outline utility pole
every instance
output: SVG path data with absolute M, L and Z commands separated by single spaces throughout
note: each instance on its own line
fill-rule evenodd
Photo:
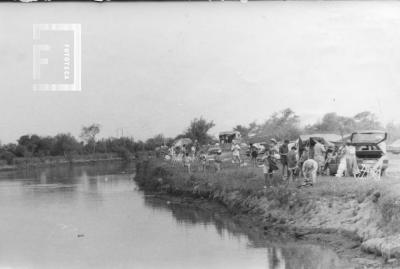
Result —
M 124 127 L 120 127 L 116 129 L 116 137 L 119 138 L 123 137 L 124 135 Z

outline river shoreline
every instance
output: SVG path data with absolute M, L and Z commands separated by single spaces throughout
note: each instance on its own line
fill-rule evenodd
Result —
M 8 165 L 4 164 L 0 165 L 0 171 L 13 171 L 21 169 L 38 168 L 51 167 L 67 165 L 85 165 L 93 163 L 110 162 L 114 162 L 131 161 L 115 155 L 103 155 L 97 156 L 89 155 L 87 156 L 79 156 L 68 159 L 64 157 L 45 157 L 41 158 L 37 157 L 33 158 L 22 158 L 12 165 Z
M 230 170 L 221 174 L 196 172 L 189 175 L 179 167 L 173 167 L 168 163 L 157 160 L 137 162 L 136 179 L 141 189 L 149 193 L 185 204 L 207 209 L 210 202 L 222 205 L 237 220 L 252 231 L 265 236 L 277 235 L 296 240 L 302 240 L 329 245 L 342 257 L 348 260 L 358 268 L 398 268 L 399 264 L 398 259 L 397 245 L 390 241 L 385 245 L 381 244 L 396 235 L 396 231 L 391 230 L 391 225 L 395 224 L 395 220 L 388 221 L 383 228 L 383 221 L 387 221 L 380 209 L 386 206 L 384 199 L 377 198 L 377 191 L 373 191 L 370 185 L 359 187 L 359 192 L 351 192 L 344 195 L 339 191 L 335 193 L 325 193 L 321 196 L 311 192 L 319 190 L 297 190 L 286 186 L 282 187 L 277 186 L 265 191 L 261 189 L 262 178 L 251 170 Z
M 297 243 L 312 244 L 326 246 L 335 251 L 343 260 L 347 261 L 352 268 L 395 268 L 389 264 L 385 264 L 383 257 L 376 257 L 361 251 L 360 246 L 360 240 L 356 237 L 343 233 L 337 233 L 337 231 L 318 229 L 294 229 L 288 225 L 278 223 L 275 221 L 268 220 L 258 217 L 253 214 L 248 214 L 230 210 L 224 205 L 218 202 L 200 198 L 195 198 L 187 194 L 180 195 L 174 194 L 167 194 L 163 192 L 147 192 L 148 195 L 152 195 L 169 205 L 174 204 L 185 207 L 189 207 L 198 210 L 210 211 L 231 219 L 241 228 L 242 232 L 252 238 L 257 237 L 257 241 L 269 241 L 276 242 L 285 241 L 285 243 Z

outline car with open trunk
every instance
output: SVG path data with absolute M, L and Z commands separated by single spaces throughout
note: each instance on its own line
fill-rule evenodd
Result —
M 383 175 L 389 164 L 386 151 L 386 146 L 385 142 L 387 138 L 387 134 L 385 131 L 373 130 L 365 130 L 361 131 L 354 132 L 347 137 L 343 142 L 348 142 L 356 148 L 356 156 L 358 165 L 360 168 L 363 164 L 365 165 L 369 165 L 376 162 L 383 157 L 383 162 L 381 172 Z M 337 171 L 340 160 L 338 156 L 329 163 L 329 167 L 330 175 L 335 175 Z

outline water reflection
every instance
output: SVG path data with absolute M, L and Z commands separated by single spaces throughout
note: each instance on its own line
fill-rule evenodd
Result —
M 170 211 L 175 219 L 178 225 L 189 226 L 201 225 L 214 227 L 218 235 L 222 238 L 227 236 L 241 238 L 245 235 L 248 248 L 257 248 L 265 250 L 266 265 L 265 269 L 324 269 L 351 268 L 351 266 L 340 259 L 334 251 L 319 245 L 307 244 L 296 242 L 285 242 L 278 239 L 280 238 L 271 238 L 267 241 L 258 233 L 244 228 L 243 225 L 230 218 L 227 214 L 200 209 L 196 209 L 192 206 L 185 205 L 185 206 L 149 195 L 145 197 L 145 205 L 154 208 Z
M 243 227 L 241 227 L 236 223 L 225 213 L 208 211 L 209 210 L 199 210 L 189 206 L 183 206 L 176 203 L 171 203 L 163 199 L 159 199 L 153 196 L 154 195 L 144 196 L 145 205 L 152 208 L 161 209 L 171 212 L 176 221 L 179 225 L 188 226 L 194 226 L 198 225 L 209 226 L 213 226 L 218 234 L 222 237 L 228 232 L 229 236 L 241 236 L 243 233 Z
M 334 252 L 319 246 L 289 243 L 273 240 L 266 241 L 254 232 L 244 232 L 243 227 L 233 220 L 222 211 L 199 210 L 195 208 L 167 202 L 144 194 L 138 190 L 133 180 L 134 166 L 119 163 L 105 164 L 82 166 L 68 166 L 0 173 L 0 238 L 0 268 L 192 268 L 257 268 L 276 269 L 307 268 L 311 269 L 324 268 L 340 268 L 341 262 Z

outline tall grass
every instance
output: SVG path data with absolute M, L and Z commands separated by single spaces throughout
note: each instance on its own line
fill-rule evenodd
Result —
M 280 176 L 276 175 L 277 186 L 263 190 L 264 182 L 264 177 L 261 168 L 255 167 L 241 167 L 239 168 L 234 165 L 225 163 L 222 170 L 217 172 L 211 168 L 203 172 L 199 164 L 195 163 L 192 167 L 192 173 L 189 174 L 184 166 L 174 166 L 170 163 L 162 160 L 152 160 L 138 164 L 137 174 L 142 186 L 149 190 L 155 191 L 166 190 L 170 192 L 185 192 L 198 193 L 204 196 L 211 195 L 220 192 L 231 193 L 236 192 L 240 194 L 243 198 L 251 196 L 263 196 L 270 200 L 275 200 L 279 202 L 277 206 L 287 204 L 294 201 L 307 203 L 310 199 L 316 199 L 331 198 L 347 200 L 355 199 L 360 203 L 364 202 L 368 197 L 370 202 L 374 199 L 374 201 L 380 209 L 384 223 L 382 225 L 390 227 L 390 230 L 400 231 L 400 180 L 385 177 L 378 181 L 372 180 L 348 178 L 324 177 L 319 177 L 316 184 L 312 187 L 302 188 L 297 188 L 301 182 L 301 179 L 294 183 L 280 180 Z
M 207 183 L 213 186 L 219 186 L 226 190 L 244 190 L 255 191 L 262 190 L 264 185 L 264 176 L 261 168 L 248 166 L 239 168 L 230 163 L 224 163 L 221 171 L 216 172 L 213 167 L 209 167 L 206 171 L 202 171 L 201 165 L 195 162 L 192 166 L 190 175 L 185 167 L 179 165 L 173 166 L 168 162 L 160 160 L 151 160 L 149 165 L 153 166 L 152 170 L 159 176 L 164 177 L 168 174 L 174 184 L 179 185 L 181 182 L 189 179 L 194 182 L 201 183 Z M 375 191 L 379 191 L 383 193 L 387 192 L 395 186 L 400 190 L 400 183 L 393 179 L 385 178 L 379 181 L 362 179 L 348 178 L 340 178 L 323 176 L 317 179 L 317 183 L 312 188 L 300 188 L 301 192 L 310 195 L 320 197 L 332 196 L 353 198 L 364 195 L 369 195 Z M 298 190 L 298 185 L 302 182 L 302 178 L 293 183 L 281 180 L 279 173 L 277 173 L 274 177 L 278 184 L 277 188 L 286 188 L 294 191 Z
M 288 183 L 279 179 L 277 174 L 277 185 L 264 191 L 264 178 L 261 168 L 245 167 L 237 167 L 231 164 L 224 164 L 222 171 L 216 172 L 214 168 L 202 172 L 200 165 L 195 163 L 192 168 L 193 172 L 189 174 L 183 166 L 174 166 L 169 162 L 157 159 L 137 163 L 137 181 L 142 188 L 152 191 L 161 191 L 173 194 L 185 194 L 206 198 L 223 200 L 231 208 L 241 208 L 249 211 L 247 200 L 251 201 L 263 197 L 271 202 L 270 208 L 281 208 L 287 206 L 307 206 L 312 200 L 327 199 L 339 199 L 344 201 L 356 200 L 360 203 L 373 203 L 379 210 L 382 217 L 376 220 L 386 234 L 400 233 L 400 180 L 393 178 L 385 177 L 378 181 L 362 179 L 325 177 L 319 177 L 316 184 L 312 187 L 302 188 L 297 188 L 301 181 Z M 238 199 L 226 199 L 231 195 L 235 195 Z

